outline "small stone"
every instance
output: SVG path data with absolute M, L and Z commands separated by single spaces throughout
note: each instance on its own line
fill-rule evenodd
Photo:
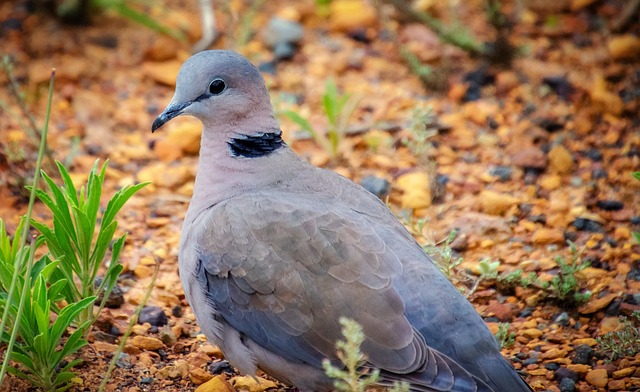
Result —
M 159 339 L 151 337 L 143 336 L 135 336 L 129 339 L 129 343 L 135 347 L 141 349 L 152 351 L 158 350 L 164 347 L 163 342 Z
M 580 217 L 575 219 L 572 224 L 575 228 L 582 231 L 593 232 L 605 232 L 602 224 L 596 221 L 589 219 Z
M 562 231 L 556 229 L 540 228 L 534 232 L 531 238 L 532 243 L 537 244 L 564 243 L 564 235 Z
M 578 381 L 580 378 L 579 374 L 571 369 L 561 367 L 555 371 L 555 375 L 556 379 L 561 380 L 566 378 L 570 379 L 574 381 Z M 586 372 L 588 369 L 584 371 Z
M 556 348 L 553 348 L 548 351 L 542 354 L 541 357 L 543 359 L 553 359 L 562 358 L 566 357 L 567 353 L 567 351 Z
M 568 313 L 566 312 L 561 312 L 553 317 L 553 323 L 554 323 L 561 326 L 568 326 L 570 321 L 570 317 Z
M 169 326 L 165 325 L 159 330 L 159 335 L 160 339 L 166 346 L 171 347 L 177 342 L 177 338 L 173 331 Z
M 432 201 L 432 197 L 429 177 L 426 172 L 418 171 L 413 171 L 399 176 L 396 181 L 396 186 L 403 192 L 401 198 L 401 208 L 415 209 L 426 208 L 430 206 Z
M 607 211 L 611 211 L 620 210 L 624 208 L 624 204 L 622 202 L 615 200 L 598 200 L 596 204 L 599 208 Z
M 519 202 L 519 199 L 510 195 L 489 190 L 483 190 L 479 196 L 479 202 L 481 210 L 486 213 L 494 215 L 499 215 L 503 214 Z
M 297 44 L 302 40 L 304 31 L 303 26 L 296 21 L 285 19 L 275 16 L 270 19 L 262 37 L 263 41 L 268 48 L 275 48 L 280 44 L 286 43 L 287 44 Z
M 365 176 L 360 182 L 361 185 L 370 192 L 377 196 L 378 198 L 383 199 L 389 195 L 391 188 L 390 182 L 385 179 L 374 176 Z
M 608 45 L 609 52 L 614 59 L 628 58 L 630 59 L 637 58 L 640 54 L 640 38 L 633 34 L 624 34 L 626 35 L 616 36 L 612 37 L 609 42 Z
M 588 372 L 586 376 L 585 375 L 585 380 L 591 385 L 602 388 L 606 386 L 608 382 L 608 377 L 606 369 L 596 369 Z
M 573 380 L 578 381 L 577 374 L 583 375 L 581 374 L 586 374 L 591 368 L 591 366 L 582 364 L 571 364 L 567 365 L 567 370 L 576 373 L 576 378 Z
M 163 326 L 167 324 L 168 320 L 167 316 L 161 308 L 154 306 L 145 306 L 140 313 L 138 321 L 139 324 L 149 323 L 152 326 L 158 327 Z
M 124 292 L 117 282 L 114 286 L 105 303 L 105 308 L 116 309 L 123 305 L 125 301 L 124 296 Z M 94 287 L 97 289 L 103 281 L 103 277 L 97 277 L 94 281 Z M 101 291 L 95 303 L 97 306 L 101 303 L 104 297 L 104 291 Z
M 489 170 L 489 175 L 493 176 L 494 177 L 498 177 L 499 181 L 505 182 L 510 180 L 512 176 L 513 170 L 511 167 L 507 166 L 499 166 L 493 168 Z
M 224 360 L 220 360 L 222 361 L 216 361 L 212 362 L 209 366 L 209 371 L 213 374 L 219 374 L 224 373 L 233 374 L 236 372 L 235 371 L 228 361 Z
M 527 148 L 518 149 L 511 157 L 511 162 L 516 166 L 524 168 L 534 169 L 538 169 L 542 170 L 546 168 L 547 164 L 547 157 L 542 150 L 536 147 L 525 147 Z
M 534 338 L 538 338 L 543 335 L 543 332 L 536 328 L 532 328 L 522 331 L 523 335 L 533 339 Z
M 599 328 L 599 337 L 608 333 L 620 330 L 621 326 L 620 319 L 617 317 L 605 317 L 600 321 Z
M 503 322 L 510 321 L 513 317 L 514 313 L 514 309 L 512 304 L 502 304 L 494 300 L 492 300 L 486 308 L 484 313 L 488 316 L 492 316 Z
M 260 377 L 254 377 L 245 376 L 241 377 L 233 377 L 233 385 L 236 389 L 249 392 L 260 392 L 265 391 L 272 388 L 277 388 L 278 384 L 270 380 Z
M 570 172 L 573 168 L 574 161 L 572 156 L 570 152 L 562 145 L 558 144 L 553 147 L 548 153 L 549 163 L 550 168 L 552 172 L 560 174 L 566 174 Z
M 604 296 L 600 298 L 596 298 L 592 297 L 587 303 L 579 308 L 579 313 L 584 314 L 589 314 L 594 313 L 608 306 L 614 299 L 618 297 L 618 294 L 614 293 L 609 294 Z
M 199 385 L 204 383 L 212 379 L 213 375 L 201 368 L 197 367 L 190 369 L 189 376 L 189 380 L 195 384 L 195 385 Z
M 625 384 L 625 380 L 611 380 L 608 384 L 608 389 L 611 391 L 618 391 L 625 390 L 626 388 Z
M 615 379 L 619 379 L 630 376 L 636 371 L 636 367 L 628 367 L 630 368 L 625 368 L 620 370 L 614 371 L 611 376 Z
M 376 24 L 377 18 L 376 10 L 367 2 L 360 0 L 334 0 L 330 2 L 330 14 L 329 21 L 331 30 L 337 31 L 348 32 L 360 28 L 365 28 L 372 27 Z
M 583 344 L 575 347 L 574 350 L 575 355 L 572 361 L 575 364 L 589 364 L 594 356 L 594 349 L 587 345 Z
M 227 380 L 225 375 L 219 375 L 212 378 L 208 381 L 202 384 L 197 388 L 196 388 L 195 392 L 235 392 L 235 390 Z
M 574 392 L 575 390 L 575 381 L 569 378 L 564 378 L 560 380 L 559 386 L 560 392 Z

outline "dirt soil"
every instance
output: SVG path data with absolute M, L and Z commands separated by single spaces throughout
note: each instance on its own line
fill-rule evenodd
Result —
M 263 2 L 237 1 L 215 2 L 220 38 L 211 47 L 237 50 L 263 67 L 276 111 L 295 110 L 320 130 L 327 128 L 321 101 L 327 79 L 332 78 L 340 90 L 360 100 L 336 159 L 299 130 L 298 126 L 281 116 L 286 142 L 315 165 L 326 167 L 358 182 L 370 175 L 390 182 L 389 206 L 406 220 L 421 243 L 440 243 L 454 230 L 453 257 L 465 260 L 452 269 L 452 278 L 495 332 L 503 322 L 516 339 L 503 353 L 536 391 L 605 391 L 640 390 L 640 355 L 611 360 L 595 339 L 620 328 L 620 318 L 640 309 L 640 247 L 631 234 L 640 230 L 640 183 L 631 173 L 640 170 L 640 19 L 637 6 L 629 18 L 624 15 L 637 1 L 610 0 L 500 1 L 509 29 L 505 34 L 515 51 L 510 65 L 489 61 L 442 42 L 432 31 L 398 13 L 390 6 L 362 0 L 333 0 L 327 9 L 311 0 Z M 160 269 L 148 304 L 151 323 L 137 325 L 108 384 L 107 391 L 191 391 L 210 380 L 200 391 L 289 390 L 265 377 L 259 384 L 238 375 L 204 338 L 187 303 L 178 277 L 177 256 L 180 229 L 193 187 L 201 127 L 195 119 L 179 118 L 152 135 L 151 123 L 171 99 L 177 71 L 201 33 L 197 1 L 167 0 L 141 8 L 157 20 L 185 33 L 185 42 L 163 35 L 112 12 L 94 13 L 90 25 L 70 26 L 44 10 L 33 10 L 25 0 L 0 3 L 0 51 L 11 58 L 26 104 L 38 124 L 42 124 L 50 70 L 57 71 L 49 144 L 50 156 L 65 163 L 80 184 L 97 158 L 109 160 L 105 197 L 126 184 L 153 181 L 125 206 L 119 217 L 120 230 L 130 233 L 121 259 L 125 269 L 119 283 L 124 295 L 124 304 L 104 311 L 79 356 L 85 360 L 70 391 L 96 391 L 134 310 L 150 284 L 156 263 Z M 0 214 L 12 233 L 26 208 L 24 185 L 32 175 L 38 142 L 24 129 L 25 118 L 2 73 L 0 77 Z M 553 300 L 537 287 L 510 286 L 479 277 L 482 259 L 499 261 L 498 274 L 521 269 L 549 282 L 560 273 L 558 258 L 591 265 L 576 274 L 580 294 L 590 290 L 592 297 L 584 304 Z M 417 1 L 417 7 L 445 22 L 466 27 L 477 42 L 495 42 L 496 33 L 484 13 L 484 0 L 443 2 Z M 273 63 L 267 26 L 273 17 L 295 22 L 305 29 L 301 41 L 292 47 L 292 58 Z M 423 81 L 401 54 L 411 53 L 416 62 L 432 68 Z M 2 391 L 28 390 L 25 383 L 10 377 Z M 581 253 L 573 260 L 567 241 L 572 241 Z M 49 219 L 42 205 L 35 205 L 38 218 Z M 56 171 L 49 158 L 43 166 L 50 175 Z M 432 136 L 418 132 L 426 124 Z M 501 52 L 496 56 L 508 62 L 508 54 Z

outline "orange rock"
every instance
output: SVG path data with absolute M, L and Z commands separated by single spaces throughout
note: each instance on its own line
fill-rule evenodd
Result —
M 235 390 L 227 380 L 225 375 L 219 375 L 214 377 L 208 381 L 202 384 L 197 388 L 196 388 L 195 392 L 235 392 Z
M 569 364 L 568 366 L 567 364 L 567 369 L 571 370 L 579 374 L 585 374 L 589 371 L 591 370 L 591 366 L 584 364 Z
M 146 350 L 154 351 L 160 349 L 164 347 L 164 343 L 159 339 L 151 337 L 143 336 L 135 336 L 129 339 L 129 343 L 135 347 Z
M 564 234 L 560 230 L 554 229 L 540 228 L 534 232 L 531 239 L 534 244 L 564 243 Z
M 500 215 L 504 213 L 519 202 L 519 199 L 510 195 L 489 190 L 483 190 L 479 196 L 479 202 L 481 210 L 486 213 L 494 215 Z
M 630 367 L 619 370 L 613 372 L 612 375 L 614 379 L 619 379 L 630 376 L 636 371 L 636 367 Z
M 609 52 L 614 59 L 628 58 L 630 59 L 637 58 L 640 54 L 640 39 L 636 35 L 630 34 L 619 36 L 615 36 L 611 38 L 608 44 L 608 48 Z
M 190 369 L 189 376 L 189 380 L 195 384 L 195 385 L 199 385 L 204 383 L 212 379 L 213 375 L 210 373 L 201 368 L 197 367 Z
M 586 374 L 585 379 L 590 385 L 596 386 L 601 388 L 606 386 L 608 382 L 608 377 L 606 369 L 596 369 L 590 371 Z
M 612 391 L 618 391 L 625 390 L 625 380 L 613 380 L 608 383 L 608 389 Z
M 606 334 L 610 332 L 618 331 L 621 327 L 621 325 L 620 321 L 618 317 L 604 317 L 600 323 L 599 328 L 599 335 L 601 336 Z
M 574 163 L 573 157 L 569 151 L 562 145 L 558 144 L 551 149 L 548 154 L 549 162 L 550 169 L 554 172 L 560 174 L 566 174 L 572 171 Z
M 538 338 L 543 335 L 543 332 L 540 330 L 536 328 L 531 328 L 523 331 L 522 334 L 530 338 Z
M 579 313 L 584 314 L 589 314 L 594 313 L 604 308 L 610 304 L 614 299 L 618 297 L 618 294 L 614 293 L 611 293 L 600 298 L 596 298 L 592 297 L 592 299 L 584 305 L 579 308 Z

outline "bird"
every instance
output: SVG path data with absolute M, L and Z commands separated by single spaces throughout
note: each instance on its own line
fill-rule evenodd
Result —
M 343 316 L 358 322 L 365 336 L 361 348 L 367 359 L 366 368 L 380 370 L 380 385 L 390 385 L 395 381 L 408 382 L 411 391 L 502 392 L 532 391 L 504 357 L 496 340 L 476 310 L 447 279 L 404 226 L 381 200 L 356 183 L 331 171 L 313 166 L 293 151 L 283 139 L 263 77 L 257 68 L 242 55 L 226 50 L 207 50 L 189 57 L 180 68 L 173 97 L 164 111 L 152 122 L 153 133 L 177 115 L 196 116 L 203 124 L 196 178 L 192 196 L 182 228 L 178 256 L 180 278 L 187 300 L 203 333 L 241 374 L 254 375 L 259 370 L 302 391 L 333 391 L 334 383 L 322 370 L 323 359 L 339 365 L 335 343 L 342 338 L 340 320 Z

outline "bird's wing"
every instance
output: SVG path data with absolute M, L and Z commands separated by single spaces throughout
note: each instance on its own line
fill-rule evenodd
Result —
M 323 358 L 335 359 L 335 342 L 342 338 L 339 318 L 343 316 L 353 319 L 361 325 L 366 338 L 362 348 L 372 365 L 392 373 L 405 374 L 418 371 L 431 375 L 427 382 L 437 390 L 448 390 L 456 384 L 470 386 L 456 390 L 475 390 L 473 377 L 451 359 L 426 345 L 424 338 L 414 329 L 404 315 L 404 303 L 391 282 L 403 273 L 401 260 L 384 241 L 367 215 L 342 204 L 286 193 L 253 192 L 227 200 L 210 208 L 197 223 L 200 227 L 192 241 L 197 259 L 194 278 L 206 294 L 207 299 L 226 322 L 258 344 L 290 361 L 307 363 L 319 367 Z M 407 241 L 399 235 L 397 241 Z

